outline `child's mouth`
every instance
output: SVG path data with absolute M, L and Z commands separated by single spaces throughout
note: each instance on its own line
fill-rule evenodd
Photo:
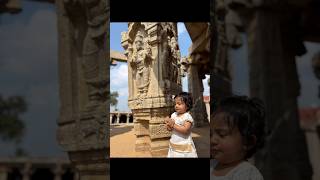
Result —
M 217 156 L 216 155 L 221 153 L 221 151 L 217 149 L 213 149 L 213 156 Z

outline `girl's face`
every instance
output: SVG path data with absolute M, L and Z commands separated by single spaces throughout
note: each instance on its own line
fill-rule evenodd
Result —
M 181 97 L 177 97 L 176 99 L 175 97 L 175 110 L 178 114 L 182 114 L 186 112 L 187 111 L 187 107 L 185 103 L 182 99 Z
M 214 116 L 213 120 L 213 124 L 211 128 L 211 153 L 214 158 L 220 162 L 218 163 L 226 164 L 234 162 L 241 160 L 243 160 L 245 157 L 246 152 L 242 137 L 239 131 L 238 127 L 235 126 L 234 128 L 229 127 L 227 122 L 225 119 L 225 114 L 223 113 L 219 113 Z

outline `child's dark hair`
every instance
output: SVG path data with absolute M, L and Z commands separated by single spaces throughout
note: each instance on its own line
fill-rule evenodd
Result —
M 187 111 L 190 111 L 188 110 L 192 109 L 193 103 L 192 97 L 190 93 L 184 92 L 182 92 L 180 93 L 173 98 L 176 99 L 178 97 L 180 97 L 184 103 L 185 103 L 187 107 Z
M 247 150 L 245 158 L 247 159 L 251 157 L 258 149 L 263 147 L 265 140 L 265 110 L 263 102 L 257 98 L 249 98 L 246 96 L 232 96 L 221 100 L 218 104 L 217 108 L 213 115 L 213 118 L 217 114 L 221 113 L 225 113 L 225 118 L 230 128 L 238 127 L 239 130 L 243 138 L 245 144 L 249 146 Z M 255 144 L 254 143 L 253 135 L 256 137 Z M 250 145 L 254 145 L 251 148 Z

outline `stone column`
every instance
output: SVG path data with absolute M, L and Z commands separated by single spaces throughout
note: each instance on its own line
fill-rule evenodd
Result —
M 22 180 L 29 180 L 32 178 L 30 177 L 32 174 L 32 165 L 30 163 L 26 163 L 21 171 L 22 176 L 23 176 Z
M 194 118 L 194 125 L 197 127 L 203 126 L 204 124 L 208 124 L 208 117 L 206 111 L 205 104 L 203 98 L 203 93 L 204 89 L 202 81 L 202 79 L 199 74 L 200 74 L 198 64 L 198 60 L 197 59 L 202 55 L 198 54 L 194 54 L 189 58 L 191 59 L 189 64 L 188 71 L 188 89 L 190 93 L 191 91 L 193 98 L 193 107 L 191 110 L 191 114 Z
M 112 124 L 112 120 L 113 114 L 110 113 L 110 126 Z
M 119 124 L 120 122 L 120 113 L 117 114 L 116 124 Z
M 213 32 L 211 45 L 213 45 L 211 58 L 214 59 L 213 66 L 214 66 L 213 71 L 210 78 L 210 94 L 212 98 L 210 100 L 210 104 L 212 108 L 210 110 L 212 115 L 215 108 L 217 102 L 226 97 L 232 95 L 232 80 L 230 70 L 231 72 L 231 67 L 228 55 L 229 48 L 229 44 L 233 45 L 234 41 L 230 42 L 227 41 L 226 32 L 226 27 L 225 23 L 220 19 L 224 19 L 224 15 L 218 14 L 216 18 L 212 20 L 216 26 L 211 27 L 214 28 Z
M 80 179 L 79 174 L 79 172 L 75 170 L 73 172 L 74 176 L 73 174 L 73 180 L 79 180 Z
M 188 80 L 188 89 L 190 93 L 191 93 L 193 97 L 194 105 L 191 111 L 192 117 L 198 117 L 194 119 L 195 126 L 199 127 L 204 125 L 208 125 L 208 117 L 207 117 L 205 105 L 203 101 L 203 93 L 204 89 L 203 85 L 202 80 L 205 79 L 205 75 L 210 73 L 210 61 L 209 57 L 210 53 L 210 38 L 209 23 L 185 23 L 186 28 L 192 41 L 192 46 L 188 49 L 190 54 L 187 62 L 182 61 L 182 66 L 187 64 Z
M 57 9 L 58 26 L 59 64 L 60 104 L 60 115 L 58 120 L 57 139 L 60 145 L 68 153 L 70 161 L 78 173 L 80 180 L 104 180 L 108 178 L 109 140 L 109 125 L 108 121 L 109 107 L 107 100 L 109 92 L 109 46 L 109 37 L 108 33 L 109 25 L 109 0 L 92 0 L 94 1 L 85 0 L 81 2 L 67 1 L 56 1 Z
M 0 166 L 0 180 L 7 180 L 8 176 L 8 171 L 9 173 L 8 168 L 9 167 L 2 166 Z
M 171 96 L 182 91 L 181 85 L 180 72 L 178 68 L 178 63 L 180 60 L 180 52 L 177 43 L 177 27 L 176 23 L 141 23 L 137 22 L 128 24 L 128 31 L 122 33 L 122 45 L 126 51 L 125 53 L 128 58 L 128 72 L 129 76 L 128 81 L 129 97 L 128 102 L 134 116 L 134 128 L 136 136 L 136 151 L 149 151 L 154 156 L 159 156 L 166 157 L 168 149 L 168 140 L 171 134 L 166 128 L 164 122 L 164 118 L 173 112 L 173 101 Z
M 129 122 L 130 116 L 129 112 L 128 114 L 127 112 L 127 124 L 131 123 Z
M 54 180 L 61 180 L 62 178 L 62 174 L 63 176 L 64 170 L 62 169 L 62 165 L 60 164 L 56 164 L 56 166 L 53 170 L 52 168 L 52 172 L 54 173 Z

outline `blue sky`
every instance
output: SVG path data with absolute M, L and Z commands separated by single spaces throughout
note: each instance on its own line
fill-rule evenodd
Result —
M 319 91 L 318 86 L 320 85 L 320 81 L 316 79 L 312 69 L 311 60 L 315 53 L 320 51 L 320 43 L 304 42 L 304 44 L 307 50 L 307 53 L 300 57 L 296 57 L 297 70 L 301 88 L 300 91 L 300 95 L 298 98 L 298 105 L 301 109 L 301 107 L 320 107 L 320 100 L 318 96 Z M 245 34 L 242 34 L 243 45 L 237 49 L 229 49 L 229 56 L 232 66 L 232 73 L 233 79 L 232 83 L 233 89 L 233 93 L 240 95 L 249 95 L 249 78 L 248 55 L 248 49 L 247 42 Z
M 116 90 L 119 94 L 118 103 L 117 107 L 119 111 L 130 111 L 130 110 L 127 104 L 128 98 L 128 87 L 127 89 L 128 83 L 128 74 L 127 63 L 117 63 L 119 64 L 110 68 L 110 86 L 111 92 Z M 127 23 L 111 23 L 110 28 L 110 48 L 117 51 L 124 52 L 124 50 L 121 45 L 121 32 L 127 31 Z M 178 41 L 180 49 L 181 56 L 188 56 L 188 49 L 191 45 L 191 40 L 189 36 L 183 23 L 178 23 Z M 209 95 L 210 90 L 207 81 L 209 76 L 206 76 L 207 78 L 203 80 L 204 88 L 204 95 Z M 182 80 L 183 91 L 188 91 L 188 86 L 187 79 L 185 76 Z M 114 109 L 114 107 L 110 107 L 112 112 Z
M 21 118 L 25 123 L 27 129 L 20 146 L 27 151 L 30 156 L 66 156 L 66 154 L 56 141 L 57 120 L 59 115 L 59 97 L 58 74 L 58 51 L 56 7 L 54 3 L 45 3 L 22 0 L 22 11 L 18 14 L 13 15 L 6 13 L 0 15 L 0 94 L 5 97 L 16 95 L 20 95 L 26 98 L 27 106 L 27 112 L 22 114 Z M 0 140 L 0 156 L 9 155 L 14 155 L 15 144 L 2 142 Z

